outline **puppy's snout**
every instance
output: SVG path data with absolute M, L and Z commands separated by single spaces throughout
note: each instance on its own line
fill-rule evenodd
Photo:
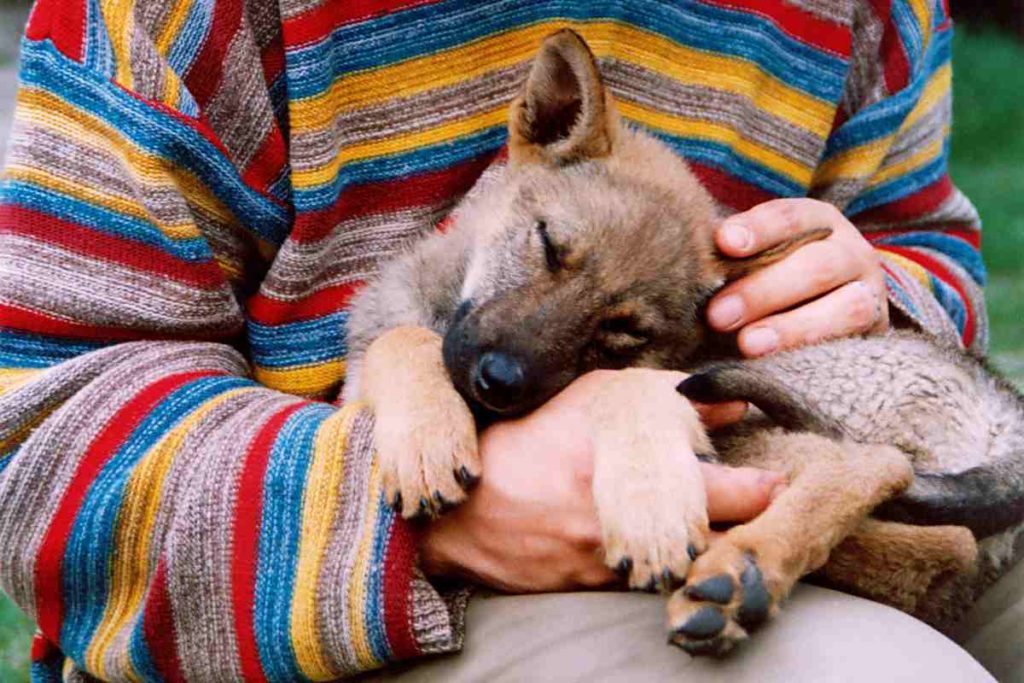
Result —
M 483 354 L 477 362 L 474 374 L 474 387 L 479 398 L 492 409 L 500 410 L 513 406 L 522 398 L 526 388 L 526 378 L 522 364 L 510 355 L 500 352 L 490 351 Z

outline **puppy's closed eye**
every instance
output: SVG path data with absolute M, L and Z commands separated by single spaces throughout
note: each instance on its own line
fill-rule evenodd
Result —
M 648 334 L 640 328 L 638 322 L 634 317 L 625 315 L 607 318 L 601 321 L 598 327 L 597 338 L 598 343 L 606 350 L 617 355 L 626 355 L 637 351 L 648 344 L 650 340 Z

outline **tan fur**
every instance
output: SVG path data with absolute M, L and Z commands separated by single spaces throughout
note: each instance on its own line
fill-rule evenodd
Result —
M 349 326 L 349 371 L 344 396 L 369 400 L 377 411 L 377 442 L 388 496 L 401 492 L 403 515 L 434 514 L 465 497 L 462 490 L 479 470 L 470 404 L 503 416 L 535 408 L 582 374 L 595 369 L 652 368 L 687 369 L 706 359 L 727 356 L 734 348 L 707 330 L 701 306 L 721 285 L 828 234 L 827 225 L 750 259 L 727 260 L 714 250 L 715 204 L 680 158 L 660 142 L 621 123 L 586 44 L 569 30 L 547 38 L 509 115 L 510 162 L 489 171 L 454 211 L 448 233 L 427 237 L 389 265 L 354 299 Z M 707 546 L 706 500 L 696 460 L 665 445 L 688 442 L 704 455 L 712 450 L 689 405 L 642 370 L 626 370 L 595 397 L 590 409 L 596 426 L 594 494 L 609 566 L 628 569 L 631 587 L 664 588 L 686 573 L 688 587 L 672 596 L 668 612 L 673 641 L 695 654 L 724 652 L 777 610 L 797 580 L 835 558 L 819 575 L 857 592 L 924 615 L 951 614 L 953 603 L 967 604 L 974 543 L 969 531 L 947 527 L 920 529 L 864 521 L 872 508 L 909 486 L 913 472 L 958 472 L 964 461 L 963 443 L 983 443 L 975 457 L 1000 461 L 1022 450 L 1020 402 L 960 352 L 942 351 L 922 335 L 837 341 L 741 366 L 714 389 L 756 390 L 780 410 L 774 417 L 796 434 L 752 420 L 714 440 L 723 463 L 763 466 L 786 473 L 791 484 L 757 520 L 730 530 L 692 563 L 687 546 L 698 552 Z M 480 359 L 494 349 L 515 360 L 526 388 L 522 398 L 498 406 L 479 386 Z M 1001 572 L 1012 553 L 995 546 L 986 576 Z M 1019 485 L 1011 466 L 1003 493 Z M 727 588 L 729 599 L 708 600 Z
M 602 530 L 606 564 L 615 570 L 628 557 L 628 582 L 631 588 L 669 590 L 686 576 L 691 563 L 690 552 L 702 552 L 707 547 L 708 527 L 704 486 L 698 463 L 685 446 L 690 443 L 698 452 L 711 453 L 711 445 L 693 407 L 679 395 L 663 375 L 651 370 L 627 368 L 599 386 L 589 408 L 595 429 L 593 495 Z
M 472 414 L 449 380 L 441 356 L 441 338 L 435 333 L 418 327 L 398 327 L 378 337 L 366 352 L 362 398 L 372 405 L 375 415 L 375 442 L 382 472 L 385 494 L 390 502 L 400 499 L 402 516 L 409 518 L 419 515 L 440 513 L 444 506 L 461 502 L 466 498 L 458 474 L 464 466 L 471 477 L 478 477 L 481 471 L 477 448 L 476 428 Z

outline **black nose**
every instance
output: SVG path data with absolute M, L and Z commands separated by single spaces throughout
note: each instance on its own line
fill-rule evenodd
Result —
M 479 399 L 490 408 L 500 410 L 514 405 L 523 395 L 526 385 L 524 372 L 520 363 L 507 354 L 492 351 L 482 355 L 477 362 L 474 383 Z

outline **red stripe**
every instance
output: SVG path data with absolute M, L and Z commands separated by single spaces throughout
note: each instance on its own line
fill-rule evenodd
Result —
M 265 82 L 268 88 L 273 84 L 284 71 L 285 67 L 285 59 L 282 35 L 278 34 L 273 40 L 264 47 L 261 53 L 261 61 L 263 69 Z
M 37 663 L 41 663 L 48 659 L 59 657 L 63 658 L 63 654 L 59 648 L 42 634 L 38 632 L 33 635 L 31 644 L 30 657 L 31 661 Z
M 196 58 L 189 66 L 184 79 L 186 85 L 201 109 L 205 108 L 216 92 L 221 82 L 227 52 L 239 29 L 242 13 L 242 0 L 217 0 L 214 4 L 214 17 L 202 48 Z
M 924 216 L 937 210 L 952 195 L 954 188 L 948 174 L 931 184 L 914 193 L 895 201 L 856 214 L 855 218 L 863 222 L 883 223 L 896 222 L 919 219 Z
M 916 226 L 875 231 L 873 230 L 864 232 L 865 237 L 872 242 L 876 242 L 887 237 L 905 234 L 919 234 L 926 232 L 954 237 L 963 241 L 975 249 L 980 249 L 980 232 L 968 225 L 950 226 L 943 225 L 938 227 Z
M 33 311 L 6 304 L 0 304 L 0 328 L 13 329 L 28 333 L 75 339 L 85 339 L 93 341 L 155 340 L 178 339 L 190 341 L 218 340 L 233 336 L 235 332 L 230 330 L 212 331 L 192 331 L 170 332 L 98 326 L 64 319 L 38 311 Z
M 410 207 L 438 205 L 449 203 L 469 190 L 486 168 L 500 156 L 500 152 L 492 152 L 442 170 L 402 178 L 391 181 L 356 186 L 344 191 L 330 208 L 316 212 L 302 213 L 297 216 L 291 238 L 297 242 L 311 242 L 325 238 L 332 232 L 339 221 L 362 216 L 399 211 Z
M 414 562 L 419 544 L 419 534 L 413 530 L 408 523 L 396 516 L 392 525 L 387 551 L 384 562 L 383 594 L 384 616 L 387 638 L 394 658 L 399 660 L 413 658 L 422 654 L 414 635 L 412 624 L 411 585 Z
M 266 325 L 278 325 L 325 316 L 344 309 L 363 283 L 358 281 L 324 288 L 296 301 L 282 301 L 267 297 L 259 292 L 249 300 L 248 309 L 250 318 L 256 323 Z
M 264 481 L 271 450 L 279 432 L 289 417 L 305 404 L 300 402 L 285 408 L 273 416 L 261 429 L 249 447 L 238 483 L 237 502 L 234 512 L 233 541 L 233 552 L 231 569 L 232 602 L 239 654 L 244 680 L 251 681 L 267 679 L 261 665 L 254 627 L 254 603 Z
M 44 40 L 49 38 L 60 52 L 75 61 L 80 61 L 84 58 L 83 49 L 85 32 L 86 0 L 38 0 L 30 15 L 25 34 L 29 40 Z
M 242 174 L 242 179 L 247 185 L 265 193 L 272 184 L 281 176 L 287 161 L 287 149 L 285 141 L 276 123 L 270 130 L 258 150 L 254 155 Z
M 959 280 L 946 266 L 937 260 L 915 249 L 891 245 L 877 245 L 878 249 L 897 254 L 917 263 L 923 267 L 940 280 L 948 285 L 959 295 L 963 302 L 966 315 L 962 337 L 964 345 L 968 347 L 973 342 L 975 333 L 975 320 L 971 305 L 971 301 Z
M 736 211 L 744 211 L 764 202 L 777 198 L 775 195 L 743 181 L 717 168 L 693 162 L 688 162 L 691 169 L 703 185 L 718 202 Z
M 130 238 L 119 237 L 63 220 L 53 215 L 9 204 L 0 205 L 0 234 L 13 234 L 25 236 L 59 246 L 71 251 L 149 274 L 171 279 L 205 290 L 219 289 L 225 285 L 224 274 L 214 260 L 196 261 L 186 261 L 161 248 L 146 244 Z
M 897 92 L 906 86 L 909 81 L 910 73 L 909 59 L 902 41 L 892 13 L 892 0 L 872 0 L 872 4 L 877 15 L 885 26 L 879 48 L 880 56 L 883 66 L 883 74 L 888 92 L 893 93 Z
M 328 0 L 303 13 L 284 20 L 283 33 L 287 47 L 301 46 L 321 41 L 335 29 L 343 25 L 365 20 L 406 9 L 438 2 L 440 0 Z
M 63 616 L 62 583 L 62 567 L 67 543 L 79 511 L 89 489 L 106 463 L 145 417 L 172 392 L 189 382 L 204 377 L 219 374 L 212 371 L 197 371 L 171 375 L 151 384 L 120 408 L 89 446 L 78 465 L 69 486 L 64 492 L 37 554 L 34 580 L 39 629 L 53 642 L 59 642 Z
M 166 562 L 162 559 L 158 565 L 146 599 L 143 615 L 143 634 L 147 647 L 157 669 L 163 679 L 172 683 L 185 680 L 178 652 L 172 602 L 168 591 Z
M 852 36 L 848 27 L 819 17 L 795 5 L 784 2 L 760 0 L 699 0 L 704 4 L 735 10 L 756 15 L 770 21 L 791 37 L 805 44 L 844 58 L 851 54 Z

